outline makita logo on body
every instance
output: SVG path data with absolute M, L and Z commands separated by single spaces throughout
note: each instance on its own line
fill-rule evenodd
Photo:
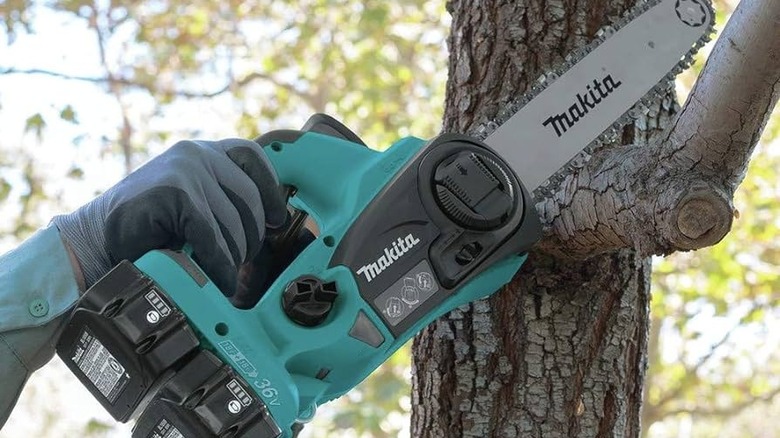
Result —
M 596 79 L 593 80 L 593 85 L 588 85 L 586 91 L 581 94 L 579 93 L 575 96 L 576 100 L 569 108 L 566 112 L 549 117 L 543 122 L 543 126 L 552 125 L 558 137 L 561 137 L 567 130 L 573 126 L 606 98 L 610 94 L 620 86 L 622 85 L 622 81 L 615 81 L 610 74 L 600 81 Z
M 390 266 L 397 260 L 412 249 L 416 245 L 420 243 L 420 239 L 416 238 L 411 234 L 408 235 L 393 242 L 391 247 L 384 248 L 383 255 L 379 257 L 376 261 L 363 266 L 356 271 L 358 275 L 364 275 L 367 282 L 370 282 Z

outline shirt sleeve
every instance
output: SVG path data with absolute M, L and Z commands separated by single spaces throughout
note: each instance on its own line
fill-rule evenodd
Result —
M 0 374 L 3 378 L 3 384 L 0 388 L 0 429 L 5 422 L 14 406 L 23 386 L 30 374 L 48 362 L 53 356 L 58 334 L 68 311 L 73 307 L 79 295 L 71 264 L 56 227 L 52 225 L 37 232 L 18 247 L 0 257 Z

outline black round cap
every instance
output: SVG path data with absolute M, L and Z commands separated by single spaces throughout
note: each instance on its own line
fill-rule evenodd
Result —
M 451 220 L 465 228 L 485 231 L 499 228 L 508 221 L 518 202 L 517 192 L 509 176 L 510 171 L 503 162 L 486 154 L 469 150 L 455 154 L 437 166 L 434 176 L 434 192 L 439 205 Z
M 314 276 L 302 276 L 289 283 L 282 295 L 283 307 L 285 313 L 291 320 L 298 324 L 309 327 L 320 325 L 326 319 L 332 308 L 338 293 L 335 282 L 324 282 Z

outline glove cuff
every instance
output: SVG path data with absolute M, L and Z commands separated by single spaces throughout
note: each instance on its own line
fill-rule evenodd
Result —
M 62 237 L 71 248 L 81 267 L 87 289 L 112 268 L 113 264 L 106 249 L 106 239 L 104 233 L 104 225 L 108 210 L 108 204 L 103 198 L 99 197 L 70 214 L 55 216 L 52 220 L 59 230 Z

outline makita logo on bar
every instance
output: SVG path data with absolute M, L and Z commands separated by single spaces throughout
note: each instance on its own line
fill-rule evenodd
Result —
M 543 126 L 552 125 L 558 137 L 561 137 L 567 130 L 573 126 L 606 98 L 610 94 L 620 86 L 622 85 L 622 81 L 615 81 L 610 74 L 601 80 L 593 79 L 592 86 L 588 85 L 584 93 L 576 95 L 576 101 L 569 108 L 566 112 L 549 117 L 543 122 Z
M 356 271 L 358 275 L 364 275 L 367 282 L 370 282 L 390 266 L 397 260 L 409 251 L 421 241 L 411 234 L 408 235 L 393 242 L 391 247 L 384 248 L 383 255 L 379 257 L 376 261 L 363 266 Z

